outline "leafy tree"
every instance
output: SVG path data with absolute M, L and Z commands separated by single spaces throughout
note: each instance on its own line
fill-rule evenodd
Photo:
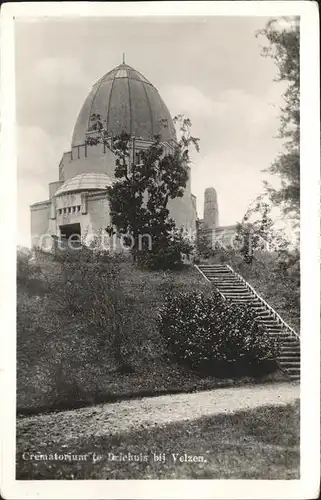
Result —
M 168 201 L 172 199 L 183 196 L 188 178 L 189 148 L 193 144 L 198 151 L 198 139 L 192 136 L 190 131 L 191 125 L 190 120 L 181 115 L 174 118 L 174 122 L 179 124 L 181 135 L 179 142 L 174 145 L 169 153 L 164 148 L 159 136 L 155 136 L 151 144 L 145 149 L 136 151 L 140 160 L 136 162 L 133 152 L 134 143 L 130 135 L 124 132 L 110 141 L 106 125 L 97 113 L 91 116 L 91 128 L 94 133 L 87 140 L 90 145 L 102 143 L 112 148 L 116 158 L 115 177 L 115 183 L 107 188 L 112 226 L 105 229 L 111 234 L 116 226 L 117 233 L 123 236 L 125 240 L 131 248 L 134 261 L 141 260 L 146 262 L 146 252 L 152 250 L 152 255 L 157 256 L 160 252 L 164 255 L 172 242 L 172 234 L 175 229 L 175 221 L 169 216 Z
M 245 263 L 252 264 L 255 256 L 255 252 L 259 250 L 266 251 L 282 251 L 288 244 L 281 231 L 276 229 L 272 214 L 273 207 L 263 196 L 259 196 L 253 205 L 248 208 L 241 222 L 237 224 L 236 239 L 236 243 Z
M 273 189 L 269 184 L 265 183 L 267 191 L 270 196 L 271 201 L 282 209 L 284 215 L 288 216 L 297 225 L 299 221 L 300 199 L 300 157 L 299 153 L 300 131 L 300 62 L 299 58 L 300 48 L 300 39 L 299 20 L 292 18 L 271 19 L 267 24 L 266 27 L 258 32 L 256 36 L 264 36 L 268 44 L 263 47 L 262 55 L 273 59 L 278 69 L 278 74 L 275 80 L 279 82 L 287 82 L 287 88 L 283 96 L 285 104 L 281 109 L 281 124 L 279 130 L 279 137 L 284 140 L 285 149 L 274 161 L 266 171 L 279 176 L 281 180 L 281 189 Z

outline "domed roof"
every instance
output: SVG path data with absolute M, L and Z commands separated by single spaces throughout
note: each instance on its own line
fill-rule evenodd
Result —
M 66 194 L 72 192 L 94 190 L 101 190 L 106 189 L 106 186 L 112 185 L 112 181 L 110 179 L 106 174 L 98 173 L 87 173 L 83 174 L 80 174 L 68 180 L 56 191 L 55 196 Z
M 108 135 L 115 136 L 124 131 L 138 138 L 149 140 L 153 139 L 155 135 L 160 135 L 162 141 L 176 140 L 175 128 L 169 112 L 157 90 L 143 75 L 128 65 L 123 63 L 106 74 L 96 82 L 84 103 L 77 119 L 72 138 L 72 147 L 85 143 L 86 134 L 90 126 L 90 118 L 93 113 L 99 114 L 103 120 L 106 120 Z

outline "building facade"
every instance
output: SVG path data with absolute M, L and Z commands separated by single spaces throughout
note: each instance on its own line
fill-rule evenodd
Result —
M 132 161 L 138 161 L 137 152 L 150 146 L 155 135 L 159 135 L 165 151 L 171 151 L 177 140 L 175 129 L 171 116 L 157 89 L 140 73 L 124 63 L 107 73 L 94 84 L 81 109 L 74 128 L 70 150 L 64 153 L 58 167 L 58 180 L 49 184 L 48 199 L 31 205 L 31 229 L 32 245 L 50 249 L 55 238 L 68 238 L 72 235 L 78 235 L 82 240 L 84 236 L 101 234 L 110 223 L 109 204 L 105 188 L 114 182 L 115 156 L 112 147 L 112 139 L 123 131 L 132 136 Z M 177 227 L 183 227 L 191 235 L 196 235 L 197 223 L 196 198 L 191 191 L 191 174 L 188 166 L 188 181 L 183 197 L 169 201 L 170 216 L 175 220 Z M 216 192 L 212 187 L 205 191 L 204 229 L 214 231 L 218 226 L 218 212 Z M 107 144 L 88 145 L 87 141 L 91 134 L 95 133 L 91 128 L 91 116 L 98 113 L 105 124 L 107 135 Z

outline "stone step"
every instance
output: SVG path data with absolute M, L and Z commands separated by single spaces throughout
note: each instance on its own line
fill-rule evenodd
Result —
M 289 362 L 300 363 L 300 357 L 292 355 L 285 356 L 281 355 L 277 357 L 278 361 L 283 362 Z
M 295 342 L 292 342 L 288 340 L 283 340 L 281 337 L 280 341 L 281 340 L 280 348 L 282 352 L 296 352 L 300 353 L 301 349 L 299 344 Z
M 244 298 L 244 297 L 248 298 L 253 299 L 252 295 L 245 289 L 240 290 L 236 290 L 233 288 L 230 289 L 226 291 L 228 292 L 225 293 L 232 293 L 235 295 L 239 296 L 240 298 Z M 217 287 L 221 289 L 221 288 L 225 288 L 216 284 Z
M 210 276 L 208 276 L 208 280 L 209 279 L 214 282 L 217 286 L 222 287 L 231 288 L 241 290 L 246 290 L 246 288 L 244 287 L 239 287 L 239 286 L 229 282 L 223 282 L 223 283 Z
M 289 363 L 281 361 L 280 364 L 282 368 L 286 368 L 289 372 L 289 373 L 293 373 L 300 372 L 300 364 L 299 362 L 293 363 Z M 285 366 L 286 365 L 288 366 Z
M 245 298 L 235 298 L 234 301 L 236 303 L 244 304 L 248 306 L 249 307 L 251 307 L 251 299 Z
M 200 264 L 198 267 L 201 269 L 205 268 L 212 269 L 228 269 L 226 265 L 224 264 Z
M 230 292 L 226 292 L 227 297 L 228 296 L 231 296 L 242 299 L 246 298 L 251 299 L 251 296 L 250 296 L 245 292 L 238 293 L 234 291 L 228 291 Z M 218 288 L 220 288 L 219 286 Z
M 292 339 L 292 337 L 289 333 L 270 331 L 268 328 L 269 335 L 272 337 L 278 337 L 284 341 L 287 340 Z
M 231 288 L 238 290 L 241 290 L 249 292 L 249 290 L 245 287 L 239 284 L 232 283 L 227 281 L 225 282 L 218 282 L 218 281 L 214 279 L 213 282 L 214 280 L 216 284 L 222 287 Z
M 201 268 L 201 271 L 204 273 L 210 273 L 215 274 L 219 276 L 226 275 L 233 276 L 231 272 L 227 269 L 221 269 L 217 270 L 211 269 L 207 269 Z
M 291 336 L 289 335 L 285 335 L 281 333 L 282 334 L 274 333 L 269 332 L 270 337 L 273 338 L 279 338 L 282 342 L 287 341 L 291 339 Z
M 231 273 L 227 268 L 218 268 L 220 269 L 208 268 L 202 267 L 199 269 L 203 271 L 201 272 L 208 272 L 220 274 L 223 273 L 229 274 L 235 278 L 236 279 L 238 278 Z
M 277 323 L 275 319 L 271 318 L 262 318 L 261 321 L 261 323 L 268 327 L 277 327 Z
M 289 375 L 295 375 L 300 376 L 300 375 L 301 369 L 300 371 L 300 366 L 295 367 L 293 366 L 283 366 L 283 363 L 280 363 L 281 368 L 283 368 L 288 374 Z
M 233 290 L 242 292 L 246 291 L 248 294 L 248 290 L 244 287 L 238 286 L 240 285 L 235 285 L 227 283 L 219 284 L 216 282 L 215 282 L 217 286 L 220 286 L 220 288 L 229 290 Z M 213 281 L 215 281 L 214 279 Z
M 234 284 L 240 283 L 240 282 L 234 279 L 230 274 L 226 273 L 220 273 L 208 272 L 204 271 L 204 274 L 207 276 L 211 276 L 218 280 L 222 281 L 223 282 L 229 281 L 232 283 L 236 283 Z
M 218 281 L 214 278 L 208 275 L 207 276 L 208 280 L 209 279 L 217 285 L 217 286 L 222 287 L 231 288 L 241 290 L 246 290 L 246 288 L 237 286 L 232 283 L 226 282 L 223 283 Z
M 235 295 L 225 294 L 223 294 L 224 296 L 232 302 L 236 304 L 246 304 L 249 308 L 250 306 L 251 305 L 247 302 L 246 298 L 240 299 L 240 297 Z
M 300 377 L 300 367 L 295 368 L 293 367 L 287 366 L 283 366 L 283 363 L 281 362 L 279 362 L 279 364 L 282 370 L 284 370 L 288 376 L 295 377 Z
M 232 282 L 233 283 L 239 283 L 231 277 L 228 273 L 217 273 L 209 272 L 205 272 L 204 273 L 206 276 L 210 276 L 214 278 L 223 282 L 228 281 Z
M 294 351 L 300 352 L 300 348 L 297 344 L 292 342 L 288 340 L 283 340 L 285 341 L 281 341 L 281 345 L 280 347 L 283 353 L 283 349 L 290 349 Z
M 230 286 L 234 288 L 238 288 L 241 290 L 248 290 L 248 288 L 246 288 L 246 286 L 239 285 L 238 283 L 233 283 L 233 281 L 226 280 L 226 281 L 219 280 L 214 276 L 212 276 L 209 274 L 206 275 L 211 278 L 217 285 L 222 286 Z
M 236 282 L 237 280 L 229 270 L 225 269 L 216 270 L 212 269 L 207 269 L 201 268 L 200 270 L 204 273 L 208 273 L 217 275 L 218 276 L 228 276 L 232 277 Z
M 232 283 L 228 282 L 220 282 L 213 278 L 209 276 L 208 275 L 208 279 L 209 279 L 214 282 L 217 286 L 222 287 L 231 288 L 239 290 L 248 290 L 244 287 L 241 287 Z
M 262 317 L 263 316 L 258 316 L 258 318 L 260 318 L 261 323 L 263 323 L 267 326 L 273 327 L 276 328 L 278 327 L 278 323 L 277 322 L 273 317 L 271 314 L 270 315 Z
M 283 342 L 290 339 L 291 337 L 283 333 L 277 333 L 268 331 L 269 335 L 273 338 L 278 338 Z
M 282 355 L 283 354 L 292 353 L 296 353 L 300 354 L 300 346 L 298 345 L 286 346 L 282 343 L 280 347 Z
M 257 314 L 257 318 L 263 321 L 270 320 L 270 319 L 274 321 L 272 322 L 275 322 L 276 327 L 277 326 L 275 321 L 271 313 L 272 312 L 266 311 L 265 312 L 261 312 Z
M 216 287 L 225 295 L 228 296 L 232 295 L 235 299 L 249 299 L 249 298 L 244 292 L 240 292 L 231 290 L 225 290 L 220 287 Z

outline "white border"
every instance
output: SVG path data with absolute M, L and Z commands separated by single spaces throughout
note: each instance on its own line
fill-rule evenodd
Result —
M 268 498 L 290 499 L 317 498 L 318 494 L 320 472 L 319 395 L 320 365 L 319 310 L 320 294 L 319 261 L 320 230 L 319 219 L 320 140 L 319 127 L 319 41 L 318 6 L 316 2 L 292 1 L 206 2 L 191 2 L 104 3 L 94 2 L 39 2 L 3 4 L 1 12 L 1 106 L 2 120 L 1 153 L 1 235 L 3 239 L 0 247 L 1 279 L 1 308 L 3 349 L 2 364 L 3 410 L 2 414 L 1 491 L 4 498 L 13 499 L 35 498 L 44 499 L 69 498 L 89 499 L 114 498 L 156 499 L 237 498 L 241 499 Z M 301 178 L 302 191 L 301 206 L 302 304 L 302 372 L 301 393 L 302 397 L 301 426 L 301 479 L 296 481 L 212 480 L 178 480 L 94 481 L 90 480 L 76 481 L 15 481 L 15 309 L 16 229 L 12 223 L 16 218 L 15 98 L 14 49 L 14 16 L 28 18 L 43 16 L 52 17 L 67 16 L 86 17 L 119 16 L 272 16 L 295 15 L 301 17 Z

